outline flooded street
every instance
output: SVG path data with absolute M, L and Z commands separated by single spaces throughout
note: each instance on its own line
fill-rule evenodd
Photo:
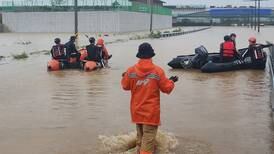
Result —
M 160 129 L 174 134 L 180 143 L 175 150 L 175 154 L 202 154 L 206 153 L 223 154 L 273 154 L 273 124 L 270 105 L 270 77 L 268 71 L 254 70 L 234 71 L 230 72 L 209 74 L 202 73 L 198 70 L 172 70 L 166 64 L 174 57 L 181 54 L 192 54 L 198 45 L 203 45 L 211 52 L 217 52 L 225 34 L 237 33 L 237 48 L 247 47 L 247 40 L 249 36 L 256 35 L 258 42 L 263 43 L 267 40 L 274 41 L 273 34 L 274 27 L 263 27 L 261 33 L 257 34 L 249 28 L 233 27 L 214 27 L 208 30 L 180 36 L 158 39 L 133 40 L 109 44 L 106 46 L 113 57 L 110 63 L 111 68 L 99 70 L 92 72 L 85 72 L 78 70 L 67 70 L 55 72 L 46 72 L 46 65 L 51 56 L 40 54 L 31 55 L 27 60 L 8 60 L 8 64 L 0 65 L 0 153 L 7 154 L 93 154 L 98 152 L 98 135 L 108 135 L 126 134 L 135 130 L 135 125 L 131 123 L 129 109 L 130 93 L 122 90 L 120 84 L 121 74 L 138 60 L 135 56 L 140 42 L 150 42 L 156 51 L 154 62 L 164 68 L 168 76 L 175 75 L 180 76 L 174 91 L 171 95 L 161 95 L 161 111 L 162 125 Z M 13 34 L 0 34 L 0 55 L 8 56 L 12 53 L 19 53 L 23 51 L 31 51 L 49 50 L 55 37 L 61 37 L 64 43 L 70 34 L 33 34 L 15 33 Z M 32 41 L 30 45 L 15 44 L 19 41 Z M 84 36 L 80 40 L 80 45 L 84 45 L 88 42 Z M 115 36 L 111 36 L 105 40 L 116 40 Z M 122 39 L 126 36 L 116 36 Z

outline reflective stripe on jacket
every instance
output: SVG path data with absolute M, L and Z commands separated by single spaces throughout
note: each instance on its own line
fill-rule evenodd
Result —
M 263 48 L 264 46 L 260 44 L 253 44 L 255 45 L 250 45 L 249 48 L 250 56 L 251 56 L 253 60 L 260 60 L 265 58 L 265 56 L 263 52 Z
M 234 43 L 230 41 L 226 41 L 228 42 L 224 42 L 222 45 L 223 53 L 223 57 L 234 57 L 235 49 Z
M 54 45 L 52 48 L 51 52 L 53 57 L 55 58 L 56 57 L 65 56 L 64 45 L 62 44 L 57 44 L 59 45 Z
M 129 68 L 122 79 L 121 83 L 124 90 L 131 90 L 131 108 L 130 106 L 132 122 L 140 124 L 155 125 L 160 125 L 160 91 L 168 94 L 172 91 L 174 87 L 174 82 L 166 78 L 164 71 L 159 67 L 153 64 L 151 59 L 140 59 L 138 63 L 133 66 Z

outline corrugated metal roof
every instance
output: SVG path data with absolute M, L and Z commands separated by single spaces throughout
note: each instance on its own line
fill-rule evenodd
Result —
M 255 11 L 255 9 L 253 8 L 213 8 L 215 9 L 210 9 L 209 11 L 210 15 L 214 17 L 215 16 L 244 16 L 253 15 Z M 260 9 L 259 13 L 261 14 L 259 15 L 266 16 L 271 15 L 272 11 L 271 9 Z

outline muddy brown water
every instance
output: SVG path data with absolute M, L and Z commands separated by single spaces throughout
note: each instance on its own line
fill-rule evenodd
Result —
M 160 129 L 174 134 L 179 142 L 175 154 L 187 153 L 246 154 L 273 154 L 273 124 L 270 106 L 270 78 L 267 70 L 248 70 L 209 74 L 204 74 L 197 70 L 172 70 L 165 64 L 178 54 L 189 54 L 194 52 L 194 48 L 202 44 L 210 51 L 217 51 L 224 35 L 233 32 L 237 34 L 237 48 L 247 47 L 247 38 L 252 35 L 256 35 L 262 44 L 266 40 L 274 41 L 273 33 L 274 27 L 263 27 L 261 34 L 256 34 L 252 29 L 237 27 L 215 27 L 209 30 L 186 35 L 168 38 L 139 40 L 109 44 L 108 49 L 113 55 L 111 62 L 111 68 L 92 72 L 84 72 L 77 70 L 67 70 L 56 72 L 46 72 L 46 63 L 50 59 L 48 55 L 36 54 L 25 60 L 9 60 L 8 64 L 0 65 L 0 154 L 93 154 L 98 148 L 98 135 L 105 135 L 126 134 L 135 130 L 135 126 L 130 122 L 129 105 L 130 94 L 122 90 L 120 86 L 121 73 L 128 67 L 138 61 L 135 57 L 138 45 L 145 41 L 151 43 L 157 53 L 153 61 L 163 67 L 168 75 L 178 75 L 180 79 L 171 95 L 161 95 L 161 113 L 162 125 Z M 1 46 L 0 55 L 7 55 L 24 51 L 44 50 L 50 47 L 54 34 L 0 34 Z M 19 37 L 22 41 L 32 41 L 31 45 L 14 45 Z M 57 34 L 65 39 L 70 34 Z

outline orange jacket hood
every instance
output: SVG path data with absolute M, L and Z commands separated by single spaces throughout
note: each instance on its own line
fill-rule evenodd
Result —
M 155 65 L 153 64 L 152 59 L 140 59 L 136 65 L 135 66 L 135 70 L 137 74 L 139 77 L 143 77 L 145 76 L 155 69 Z

